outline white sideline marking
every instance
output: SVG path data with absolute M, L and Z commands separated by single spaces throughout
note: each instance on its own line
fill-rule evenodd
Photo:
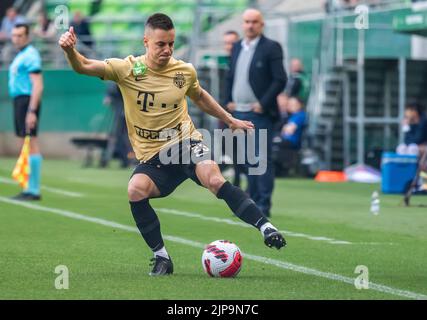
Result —
M 187 212 L 173 209 L 165 208 L 154 208 L 157 210 L 164 213 L 183 216 L 207 221 L 211 221 L 244 227 L 249 228 L 253 227 L 243 222 L 236 221 L 229 219 L 220 218 L 209 216 L 202 215 L 195 213 Z M 391 245 L 394 243 L 367 242 L 358 243 L 342 240 L 338 240 L 331 238 L 318 236 L 314 236 L 306 234 L 294 232 L 287 230 L 278 230 L 282 233 L 285 233 L 287 236 L 304 238 L 315 241 L 324 241 L 330 244 L 345 245 L 352 244 L 375 245 L 382 245 L 386 244 Z M 41 186 L 42 189 L 50 192 L 68 196 L 73 197 L 84 197 L 84 194 L 62 190 L 45 186 Z M 11 184 L 17 184 L 14 180 L 2 177 L 0 177 L 0 182 Z
M 196 213 L 187 212 L 179 210 L 167 208 L 155 208 L 155 210 L 169 214 L 194 218 L 207 221 L 211 221 L 233 225 L 239 226 L 247 228 L 251 228 L 253 227 L 243 222 L 235 221 L 230 219 L 207 216 Z M 287 230 L 279 230 L 279 232 L 283 233 L 288 236 L 304 238 L 315 241 L 323 241 L 327 242 L 331 244 L 341 244 L 346 245 L 350 244 L 359 245 L 393 245 L 393 242 L 353 242 L 342 240 L 338 240 L 331 238 L 320 236 L 314 236 L 306 234 L 294 232 Z
M 61 189 L 53 188 L 42 185 L 40 189 L 45 190 L 49 192 L 58 194 L 71 197 L 84 197 L 84 194 L 80 193 L 63 190 Z M 1 182 L 9 184 L 17 184 L 17 182 L 11 179 L 6 178 L 4 177 L 0 177 L 0 182 Z
M 224 218 L 220 218 L 209 216 L 205 216 L 200 214 L 182 211 L 173 209 L 165 208 L 155 208 L 155 210 L 168 214 L 200 219 L 200 220 L 211 221 L 232 225 L 248 228 L 253 228 L 252 226 L 242 222 Z M 315 241 L 325 241 L 331 244 L 354 244 L 348 241 L 338 240 L 332 238 L 315 236 L 310 235 L 306 234 L 293 232 L 288 230 L 278 230 L 288 236 L 299 237 L 304 238 Z
M 287 230 L 278 230 L 282 233 L 286 233 L 287 236 L 304 238 L 315 241 L 324 241 L 330 244 L 345 245 L 351 244 L 368 245 L 393 245 L 393 243 L 373 242 L 358 242 L 356 243 L 348 241 L 342 240 L 338 240 L 331 238 L 326 237 L 314 236 L 306 234 L 294 232 Z M 156 210 L 161 211 L 165 213 L 179 215 L 208 221 L 212 221 L 245 227 L 253 228 L 249 225 L 241 222 L 234 221 L 230 219 L 225 219 L 202 215 L 195 213 L 186 212 L 167 208 L 155 208 Z M 68 181 L 76 182 L 89 185 L 90 181 L 80 178 L 67 178 Z M 99 185 L 98 183 L 95 184 Z
M 0 201 L 7 203 L 16 205 L 35 210 L 40 211 L 48 212 L 78 220 L 87 221 L 127 231 L 139 233 L 137 228 L 121 224 L 113 221 L 92 217 L 69 211 L 53 208 L 46 207 L 30 203 L 13 200 L 6 198 L 0 196 Z M 333 273 L 325 272 L 310 268 L 278 260 L 268 258 L 260 256 L 243 253 L 244 257 L 247 259 L 266 264 L 275 266 L 284 269 L 336 281 L 354 285 L 354 278 L 352 278 Z M 398 289 L 375 283 L 369 282 L 369 288 L 379 292 L 385 293 L 411 299 L 427 300 L 426 295 L 404 290 Z M 197 248 L 205 248 L 203 243 L 190 240 L 179 237 L 165 235 L 164 238 L 170 241 L 183 244 Z
M 59 189 L 55 188 L 53 188 L 42 185 L 41 188 L 43 190 L 45 190 L 49 192 L 54 193 L 71 197 L 84 197 L 84 194 L 80 193 L 73 192 Z

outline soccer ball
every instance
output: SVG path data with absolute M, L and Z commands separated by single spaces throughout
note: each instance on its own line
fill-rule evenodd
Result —
M 242 264 L 243 260 L 240 249 L 233 243 L 229 241 L 225 240 L 218 240 L 211 243 L 205 247 L 202 257 L 202 265 L 205 272 L 212 277 L 233 277 L 237 275 L 241 269 Z

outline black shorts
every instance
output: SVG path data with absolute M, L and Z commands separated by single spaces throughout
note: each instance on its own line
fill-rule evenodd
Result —
M 30 101 L 30 96 L 26 95 L 21 95 L 23 96 L 18 96 L 14 98 L 14 114 L 15 132 L 18 137 L 26 137 L 26 126 L 25 121 Z M 37 136 L 38 127 L 40 110 L 41 105 L 39 103 L 36 113 L 37 118 L 37 122 L 34 128 L 30 130 L 30 136 Z
M 177 157 L 184 158 L 188 156 L 190 163 L 187 161 L 181 161 L 178 163 L 174 161 L 170 164 L 162 164 L 160 153 L 159 153 L 149 160 L 141 163 L 137 165 L 132 174 L 132 176 L 136 174 L 146 174 L 156 185 L 160 192 L 160 197 L 164 197 L 170 194 L 184 181 L 189 178 L 198 184 L 201 185 L 195 171 L 197 163 L 204 160 L 212 159 L 209 148 L 204 145 L 201 141 L 190 141 L 192 142 L 182 143 L 175 145 L 176 149 L 173 159 Z

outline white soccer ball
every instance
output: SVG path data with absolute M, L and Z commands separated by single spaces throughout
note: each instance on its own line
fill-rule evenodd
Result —
M 211 243 L 206 246 L 203 252 L 202 259 L 202 265 L 205 272 L 212 277 L 233 277 L 237 275 L 241 269 L 243 258 L 240 249 L 233 243 L 229 241 L 225 240 L 218 240 Z

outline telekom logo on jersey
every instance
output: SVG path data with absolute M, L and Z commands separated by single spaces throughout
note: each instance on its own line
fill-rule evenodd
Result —
M 143 107 L 139 110 L 145 112 L 149 112 L 147 108 L 148 107 L 154 107 L 154 103 L 155 95 L 154 93 L 142 91 L 138 91 L 137 100 L 137 104 Z M 168 104 L 162 103 L 161 104 L 161 108 L 166 108 Z M 173 104 L 171 107 L 175 109 L 178 108 L 178 104 Z
M 220 129 L 213 130 L 213 134 L 209 131 L 205 129 L 196 129 L 203 135 L 203 142 L 194 146 L 191 145 L 191 121 L 185 121 L 181 123 L 180 130 L 170 129 L 171 128 L 164 129 L 170 141 L 170 147 L 162 149 L 158 155 L 162 164 L 185 164 L 196 163 L 205 160 L 213 160 L 219 164 L 232 164 L 231 159 L 223 156 L 222 150 L 224 150 L 226 155 L 231 155 L 236 151 L 236 155 L 235 164 L 248 164 L 248 175 L 261 175 L 266 172 L 267 164 L 267 129 L 259 129 L 256 135 L 254 131 L 243 132 L 242 130 Z M 181 143 L 177 143 L 179 136 Z M 171 131 L 175 131 L 172 135 Z M 162 134 L 159 136 L 167 136 Z

